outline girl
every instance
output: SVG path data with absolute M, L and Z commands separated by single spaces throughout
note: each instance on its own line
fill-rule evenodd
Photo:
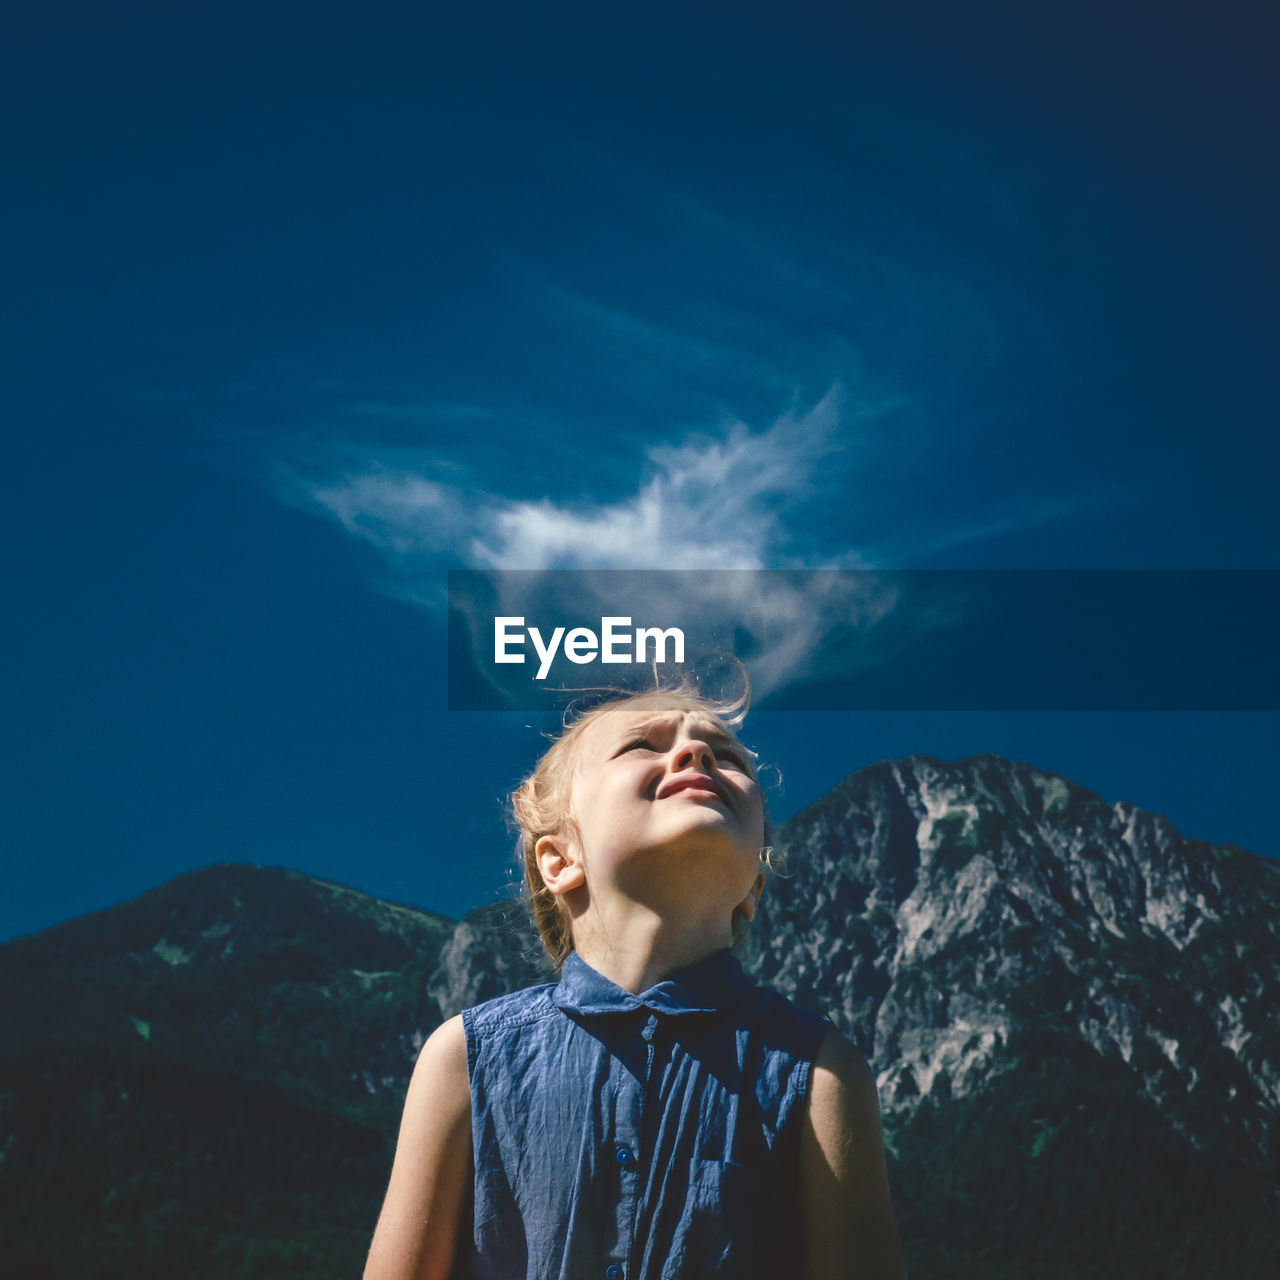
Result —
M 500 1280 L 695 1280 L 702 1277 L 897 1280 L 904 1274 L 887 1185 L 874 1080 L 859 1051 L 827 1021 L 752 983 L 730 949 L 754 916 L 764 884 L 766 818 L 752 758 L 729 727 L 729 708 L 681 691 L 617 697 L 572 722 L 513 796 L 534 918 L 561 980 L 487 1002 L 447 1021 L 425 1042 L 410 1083 L 392 1172 L 364 1280 L 444 1280 L 451 1275 Z

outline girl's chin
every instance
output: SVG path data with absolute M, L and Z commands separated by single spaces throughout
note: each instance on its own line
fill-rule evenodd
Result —
M 735 833 L 711 827 L 689 829 L 659 847 L 646 851 L 639 851 L 627 861 L 635 883 L 641 883 L 660 866 L 663 879 L 675 878 L 695 892 L 701 884 L 718 884 L 727 879 L 735 881 L 748 872 L 753 876 L 759 869 L 759 845 L 742 843 Z

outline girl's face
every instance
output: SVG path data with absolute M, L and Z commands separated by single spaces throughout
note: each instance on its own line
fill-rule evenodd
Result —
M 695 894 L 730 913 L 751 890 L 760 872 L 759 856 L 764 834 L 763 801 L 749 755 L 722 723 L 695 705 L 654 699 L 639 700 L 604 714 L 582 731 L 570 793 L 570 808 L 579 834 L 576 843 L 592 893 L 609 883 L 637 901 L 659 901 L 669 894 Z

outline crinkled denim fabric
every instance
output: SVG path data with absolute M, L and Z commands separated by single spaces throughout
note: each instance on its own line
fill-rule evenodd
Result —
M 472 1105 L 474 1208 L 470 1263 L 472 1280 L 695 1280 L 716 1276 L 766 1280 L 800 1272 L 798 1139 L 811 1065 L 829 1022 L 748 979 L 733 953 L 724 949 L 637 995 L 623 990 L 570 953 L 559 983 L 533 987 L 464 1011 Z

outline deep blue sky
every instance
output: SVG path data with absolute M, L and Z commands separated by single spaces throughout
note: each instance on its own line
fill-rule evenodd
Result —
M 540 745 L 531 717 L 446 713 L 439 599 L 447 566 L 1082 568 L 1277 568 L 1278 107 L 1268 6 L 904 4 L 861 16 L 848 4 L 71 4 L 8 5 L 0 25 L 3 496 L 6 646 L 3 938 L 124 899 L 184 869 L 226 859 L 283 864 L 456 916 L 501 891 L 511 858 L 499 801 Z M 785 776 L 773 813 L 783 819 L 860 765 L 905 754 L 1003 753 L 1166 815 L 1187 835 L 1276 854 L 1270 809 L 1280 752 L 1270 713 L 760 714 L 746 734 Z

